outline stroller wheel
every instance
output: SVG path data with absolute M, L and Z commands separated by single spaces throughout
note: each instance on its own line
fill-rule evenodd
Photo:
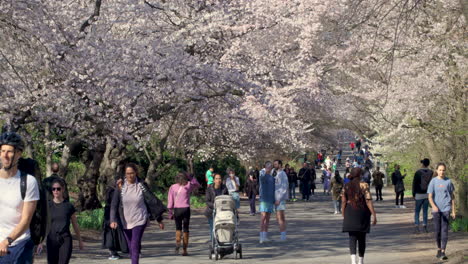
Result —
M 219 258 L 220 257 L 218 252 L 215 252 L 215 260 L 218 260 Z

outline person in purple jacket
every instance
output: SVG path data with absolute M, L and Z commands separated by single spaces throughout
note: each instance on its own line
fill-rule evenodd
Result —
M 178 254 L 179 253 L 182 231 L 183 229 L 183 251 L 182 256 L 188 256 L 187 250 L 189 238 L 189 226 L 191 213 L 190 210 L 190 196 L 193 190 L 197 189 L 200 185 L 196 179 L 196 178 L 192 176 L 185 172 L 179 172 L 175 178 L 176 183 L 171 186 L 168 193 L 168 203 L 167 207 L 169 211 L 169 217 L 175 220 L 176 230 L 176 242 L 175 253 Z

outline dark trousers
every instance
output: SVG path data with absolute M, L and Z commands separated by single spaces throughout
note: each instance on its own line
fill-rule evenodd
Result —
M 174 208 L 174 218 L 177 232 L 178 231 L 189 232 L 189 227 L 191 214 L 190 207 L 185 207 L 187 208 Z
M 382 191 L 383 185 L 377 185 L 375 186 L 376 194 L 376 199 L 378 200 L 382 200 Z
M 57 235 L 49 234 L 46 241 L 47 249 L 47 258 L 48 264 L 68 264 L 70 260 L 72 252 L 72 238 L 70 234 Z
M 294 182 L 290 182 L 289 185 L 289 199 L 296 199 L 296 192 L 295 194 L 296 183 Z
M 256 197 L 255 192 L 254 194 L 253 192 L 249 194 L 249 198 L 250 210 L 250 214 L 255 214 L 256 212 Z
M 139 257 L 141 246 L 141 242 L 144 230 L 145 230 L 146 224 L 138 226 L 137 226 L 131 229 L 124 229 L 124 234 L 127 241 L 127 243 L 129 247 L 129 251 L 131 258 L 131 264 L 138 264 L 139 262 Z
M 445 251 L 447 243 L 448 239 L 448 232 L 449 218 L 450 212 L 432 212 L 434 225 L 434 232 L 437 245 L 437 247 Z
M 400 199 L 400 205 L 403 205 L 404 197 L 404 191 L 399 191 L 401 192 L 396 192 L 396 201 L 395 199 L 396 205 L 399 205 L 399 197 Z
M 359 257 L 364 257 L 366 245 L 366 233 L 364 232 L 349 232 L 349 240 L 350 254 L 352 255 L 356 255 L 356 244 L 358 244 L 359 248 Z
M 19 264 L 32 264 L 33 262 L 33 254 L 34 244 L 32 240 L 28 239 L 27 241 L 23 241 L 16 245 L 8 248 L 9 254 L 6 255 L 2 257 L 0 257 L 0 263 L 3 264 L 8 264 L 12 263 Z
M 307 182 L 303 182 L 302 185 L 302 189 L 301 191 L 303 200 L 304 199 L 309 200 L 310 196 L 310 184 Z

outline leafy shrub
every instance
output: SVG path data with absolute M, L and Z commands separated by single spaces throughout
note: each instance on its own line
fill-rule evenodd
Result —
M 468 232 L 468 219 L 464 218 L 458 218 L 450 222 L 450 227 L 453 232 Z
M 102 225 L 104 218 L 104 210 L 102 207 L 101 209 L 97 209 L 90 211 L 84 211 L 77 214 L 77 218 L 78 224 L 80 228 L 87 229 L 102 230 Z

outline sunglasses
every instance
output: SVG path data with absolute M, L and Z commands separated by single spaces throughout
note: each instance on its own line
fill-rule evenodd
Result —
M 61 188 L 59 187 L 57 188 L 52 188 L 52 191 L 61 191 Z

